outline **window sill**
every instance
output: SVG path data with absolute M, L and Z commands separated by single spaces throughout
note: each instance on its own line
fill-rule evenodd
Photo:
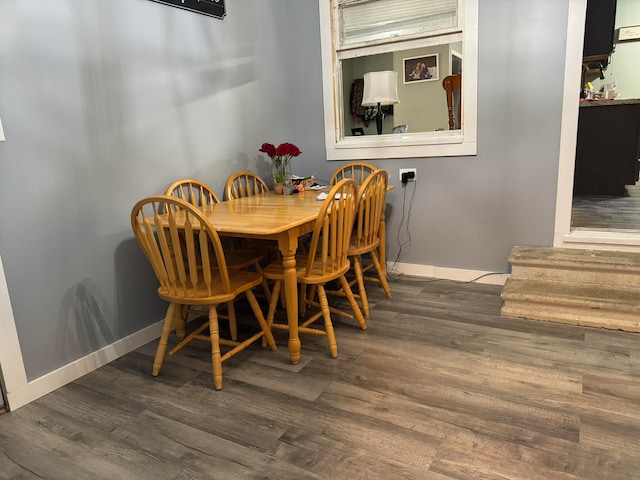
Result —
M 464 141 L 464 136 L 458 131 L 450 132 L 437 132 L 437 134 L 414 135 L 386 134 L 378 136 L 374 135 L 363 137 L 347 137 L 340 141 L 327 146 L 327 160 L 355 160 L 370 159 L 403 158 L 436 157 L 477 155 L 477 142 Z

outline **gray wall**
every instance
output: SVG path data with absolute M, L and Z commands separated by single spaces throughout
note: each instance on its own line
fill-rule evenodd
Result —
M 339 164 L 325 161 L 318 14 L 314 0 L 238 0 L 227 2 L 228 16 L 222 21 L 143 0 L 0 0 L 0 111 L 7 139 L 0 148 L 0 248 L 28 378 L 33 379 L 161 319 L 166 306 L 156 298 L 155 281 L 131 236 L 129 217 L 131 206 L 141 197 L 162 191 L 175 178 L 192 175 L 209 183 L 220 192 L 229 173 L 246 167 L 268 176 L 268 165 L 256 152 L 262 142 L 293 141 L 304 151 L 296 161 L 294 173 L 315 173 L 326 180 Z M 389 259 L 399 253 L 396 239 L 405 191 L 397 183 L 398 167 L 417 167 L 419 176 L 411 218 L 411 248 L 400 258 L 401 262 L 467 269 L 507 271 L 507 254 L 514 244 L 552 244 L 559 137 L 567 1 L 481 0 L 477 157 L 390 160 L 373 162 L 390 171 L 397 190 L 389 194 Z
M 309 93 L 295 84 L 304 76 L 293 71 L 292 50 L 300 56 L 308 53 L 290 40 L 308 34 L 316 47 L 309 61 L 317 63 L 317 15 L 294 20 L 295 1 L 242 0 L 228 3 L 228 16 L 222 21 L 145 0 L 1 0 L 0 11 L 0 111 L 7 140 L 0 147 L 0 248 L 27 374 L 31 380 L 163 318 L 166 305 L 157 299 L 156 283 L 130 232 L 129 215 L 134 202 L 146 195 L 162 192 L 172 180 L 189 175 L 208 181 L 219 193 L 231 172 L 247 168 L 268 174 L 268 164 L 258 158 L 261 142 L 295 141 L 306 152 L 309 137 L 321 136 L 318 128 L 298 134 L 292 130 L 297 116 L 319 114 L 322 97 L 301 105 L 295 96 Z

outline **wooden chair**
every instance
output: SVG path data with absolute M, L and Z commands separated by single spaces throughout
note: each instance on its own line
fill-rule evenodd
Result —
M 368 177 L 361 186 L 359 191 L 356 220 L 349 247 L 348 256 L 353 259 L 353 263 L 358 291 L 365 316 L 369 316 L 370 311 L 365 286 L 365 280 L 378 283 L 383 289 L 387 297 L 391 298 L 391 291 L 386 278 L 386 269 L 381 263 L 378 254 L 383 214 L 386 207 L 386 195 L 388 180 L 388 173 L 383 170 L 377 170 Z M 367 254 L 371 257 L 371 263 L 363 268 L 362 256 Z M 363 275 L 372 268 L 376 269 L 377 277 Z
M 360 186 L 370 174 L 376 171 L 377 167 L 369 163 L 356 161 L 345 164 L 335 171 L 329 182 L 330 185 L 334 185 L 343 178 L 351 178 Z
M 198 180 L 188 178 L 179 180 L 171 184 L 167 189 L 165 194 L 173 197 L 180 198 L 193 205 L 201 207 L 208 205 L 220 203 L 220 201 L 215 192 L 209 186 Z
M 258 176 L 254 173 L 249 171 L 242 171 L 234 174 L 229 178 L 226 184 L 225 189 L 226 198 L 227 200 L 265 193 L 269 191 L 267 184 Z
M 373 172 L 377 170 L 375 166 L 365 162 L 351 162 L 344 165 L 335 171 L 329 182 L 330 185 L 334 185 L 344 178 L 352 178 L 358 185 L 362 185 L 365 179 Z
M 208 205 L 219 203 L 220 201 L 213 189 L 201 181 L 193 179 L 182 179 L 173 183 L 167 188 L 166 195 L 179 198 L 194 206 L 202 208 Z M 262 273 L 260 262 L 266 258 L 267 250 L 258 248 L 244 249 L 231 248 L 233 242 L 226 242 L 225 247 L 226 263 L 228 269 L 244 269 L 252 266 L 257 272 Z M 234 302 L 230 301 L 227 305 L 227 315 L 230 326 L 232 340 L 237 340 L 237 326 Z M 200 310 L 186 305 L 181 313 L 182 321 L 186 324 L 189 313 L 199 314 Z M 270 298 L 270 290 L 263 277 L 263 289 L 268 302 Z M 177 332 L 179 336 L 183 335 L 184 325 L 177 325 Z
M 158 376 L 162 365 L 170 332 L 176 321 L 176 312 L 180 305 L 202 305 L 208 309 L 208 321 L 188 335 L 170 351 L 170 356 L 195 339 L 211 341 L 213 377 L 216 390 L 222 389 L 222 362 L 228 359 L 262 337 L 266 338 L 267 343 L 272 350 L 276 349 L 275 342 L 261 311 L 252 289 L 261 284 L 262 274 L 253 271 L 228 269 L 221 242 L 215 229 L 200 209 L 180 199 L 164 195 L 157 195 L 140 200 L 132 209 L 131 224 L 135 237 L 152 266 L 160 285 L 158 289 L 158 296 L 169 303 L 151 374 Z M 261 330 L 242 342 L 221 338 L 218 323 L 217 306 L 232 301 L 241 294 L 245 294 Z M 233 347 L 224 354 L 221 353 L 220 344 Z M 208 327 L 209 336 L 201 334 Z
M 233 174 L 227 181 L 225 187 L 225 197 L 227 200 L 240 198 L 267 193 L 269 189 L 267 185 L 259 176 L 252 172 L 248 171 L 243 171 Z M 265 249 L 272 260 L 278 257 L 279 253 L 277 242 L 269 240 L 249 239 L 245 239 L 242 244 L 248 248 L 256 248 Z
M 327 336 L 332 358 L 338 356 L 337 345 L 331 317 L 331 313 L 324 285 L 334 280 L 339 281 L 362 329 L 366 329 L 366 323 L 345 277 L 350 265 L 347 255 L 357 201 L 358 187 L 353 179 L 343 179 L 331 189 L 322 205 L 314 227 L 308 253 L 297 256 L 297 281 L 301 288 L 301 303 L 305 303 L 304 293 L 309 285 L 317 287 L 320 311 L 310 316 L 299 325 L 299 332 Z M 284 280 L 282 260 L 272 263 L 264 269 L 265 277 L 275 281 L 267 318 L 269 327 L 288 330 L 288 324 L 274 323 L 275 310 L 278 302 L 278 295 Z M 324 319 L 324 329 L 310 327 L 319 317 Z M 287 308 L 299 308 L 287 304 Z
M 452 130 L 461 128 L 461 111 L 462 99 L 461 80 L 462 74 L 453 74 L 455 75 L 450 75 L 444 78 L 442 84 L 446 92 L 446 96 L 448 111 L 448 115 L 449 129 Z

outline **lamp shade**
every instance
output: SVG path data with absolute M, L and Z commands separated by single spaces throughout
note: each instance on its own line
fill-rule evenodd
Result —
M 362 106 L 390 105 L 399 103 L 397 88 L 397 72 L 393 71 L 379 71 L 375 72 L 369 72 L 364 74 L 364 88 Z

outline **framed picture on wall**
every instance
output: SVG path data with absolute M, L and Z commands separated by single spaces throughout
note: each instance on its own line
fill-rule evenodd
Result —
M 412 57 L 403 59 L 403 66 L 404 72 L 403 79 L 403 83 L 407 84 L 438 80 L 439 78 L 439 68 L 438 53 L 416 57 Z

